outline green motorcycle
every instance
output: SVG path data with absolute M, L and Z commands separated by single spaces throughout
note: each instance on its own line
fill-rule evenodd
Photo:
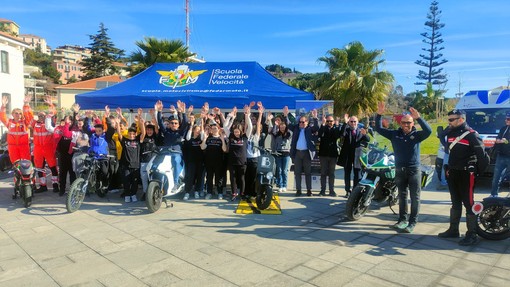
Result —
M 390 207 L 398 203 L 398 195 L 395 180 L 395 166 L 393 154 L 389 153 L 386 147 L 380 149 L 376 143 L 370 144 L 364 150 L 360 158 L 362 167 L 363 176 L 359 183 L 354 187 L 346 203 L 346 216 L 351 220 L 358 220 L 366 214 L 372 201 L 373 200 L 380 203 L 387 201 Z

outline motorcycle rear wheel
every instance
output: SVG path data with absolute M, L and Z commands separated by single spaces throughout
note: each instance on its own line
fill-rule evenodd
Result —
M 509 238 L 510 236 L 509 218 L 500 218 L 502 213 L 504 212 L 504 207 L 500 205 L 494 204 L 486 207 L 484 209 L 477 217 L 478 224 L 477 227 L 477 233 L 482 237 L 489 240 L 503 240 Z
M 259 187 L 260 191 L 257 193 L 256 200 L 257 206 L 259 210 L 263 210 L 267 209 L 270 205 L 273 197 L 273 190 L 271 186 L 267 185 Z
M 146 205 L 149 211 L 149 212 L 154 213 L 159 210 L 161 206 L 163 197 L 163 192 L 159 183 L 154 181 L 150 182 L 149 183 L 146 195 Z
M 368 210 L 368 206 L 364 206 L 363 201 L 363 193 L 366 188 L 367 187 L 363 186 L 357 185 L 352 191 L 347 201 L 346 206 L 346 215 L 349 219 L 354 221 L 358 220 L 364 216 Z
M 85 194 L 82 190 L 85 184 L 85 180 L 82 178 L 78 178 L 71 184 L 69 192 L 67 193 L 66 204 L 66 208 L 69 213 L 73 213 L 79 209 L 84 200 Z
M 30 185 L 23 185 L 21 189 L 22 197 L 24 201 L 24 206 L 25 208 L 29 208 L 31 206 L 32 202 L 32 186 Z

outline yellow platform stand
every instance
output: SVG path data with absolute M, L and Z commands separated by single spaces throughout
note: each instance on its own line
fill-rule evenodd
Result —
M 270 206 L 267 209 L 263 210 L 258 210 L 256 202 L 254 198 L 253 201 L 249 200 L 241 200 L 239 203 L 237 208 L 235 212 L 237 214 L 265 214 L 278 215 L 282 213 L 281 209 L 280 202 L 278 195 L 275 193 L 273 196 Z

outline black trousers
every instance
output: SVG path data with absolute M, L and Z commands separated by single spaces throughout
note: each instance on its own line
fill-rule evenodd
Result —
M 223 175 L 227 172 L 226 171 L 224 167 L 223 162 L 206 162 L 206 170 L 207 176 L 206 174 L 207 181 L 206 179 L 207 187 L 207 193 L 212 193 L 213 191 L 213 185 L 216 185 L 219 190 L 223 187 L 222 184 Z
M 258 159 L 256 158 L 247 158 L 247 162 L 245 176 L 245 195 L 250 196 L 256 196 L 256 189 L 257 173 L 257 169 Z
M 462 204 L 466 209 L 466 214 L 473 214 L 472 207 L 474 203 L 474 193 L 475 177 L 474 173 L 466 170 L 455 170 L 449 169 L 447 178 L 452 204 L 452 209 L 457 210 L 462 210 Z
M 245 193 L 245 179 L 246 165 L 235 165 L 230 167 L 230 179 L 231 183 L 232 193 L 238 192 L 238 194 L 244 195 Z
M 189 160 L 185 162 L 185 193 L 189 193 L 192 191 L 200 191 L 203 183 L 203 175 L 204 165 L 202 161 L 197 161 Z
M 354 157 L 349 157 L 344 167 L 344 174 L 345 190 L 349 192 L 351 191 L 351 173 L 354 172 L 353 185 L 353 187 L 357 185 L 359 183 L 360 179 L 360 169 L 356 168 L 354 168 Z
M 123 186 L 124 184 L 124 192 L 125 196 L 131 196 L 136 195 L 138 188 L 138 187 L 140 180 L 140 170 L 139 168 L 135 168 L 123 167 L 124 181 Z
M 67 152 L 60 152 L 59 155 L 59 162 L 58 160 L 59 168 L 59 184 L 62 191 L 66 189 L 67 179 L 68 173 L 69 175 L 71 184 L 76 179 L 76 175 L 72 168 L 72 155 Z

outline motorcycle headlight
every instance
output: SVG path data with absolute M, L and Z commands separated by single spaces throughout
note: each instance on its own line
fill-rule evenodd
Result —
M 273 173 L 272 172 L 268 172 L 266 175 L 266 177 L 269 181 L 270 180 L 273 178 Z

